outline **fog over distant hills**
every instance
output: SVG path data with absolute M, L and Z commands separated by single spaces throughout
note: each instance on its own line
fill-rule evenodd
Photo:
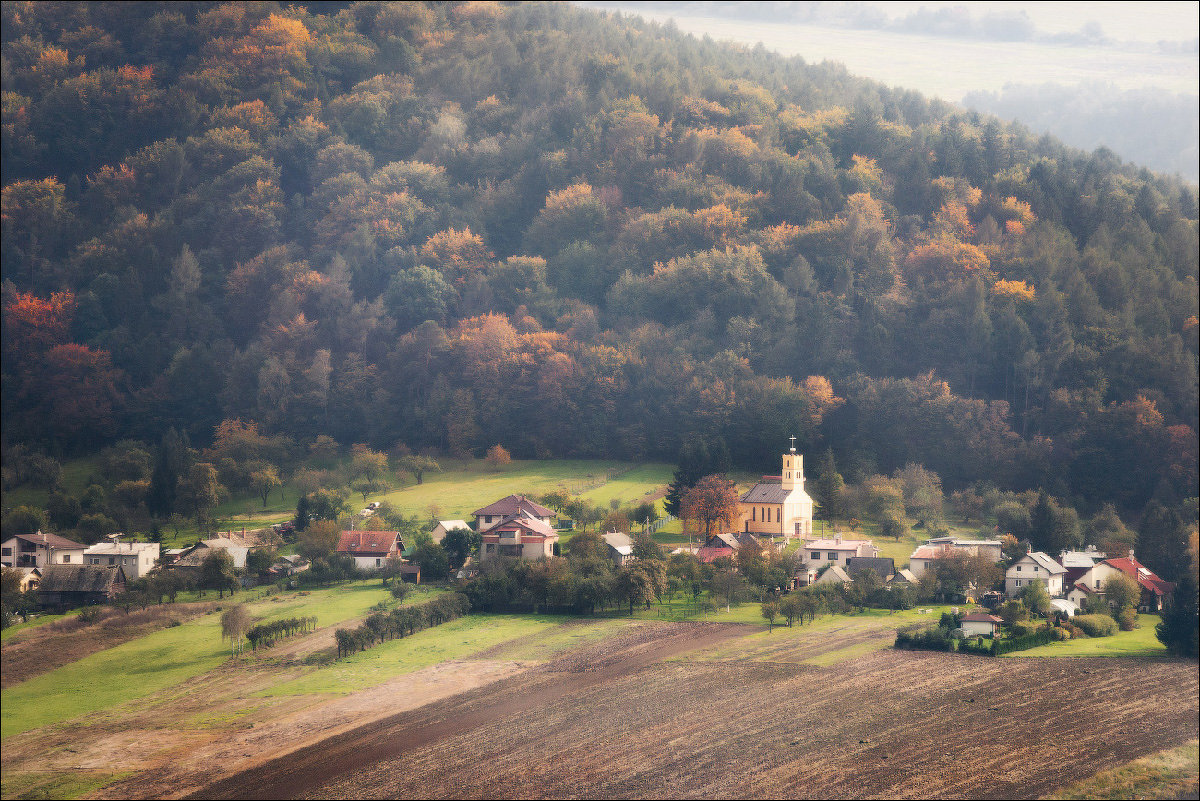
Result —
M 810 63 L 842 62 L 851 73 L 935 96 L 1027 125 L 1033 131 L 1054 135 L 1067 144 L 1089 150 L 1104 146 L 1126 161 L 1197 182 L 1200 178 L 1197 119 L 1200 114 L 1200 39 L 1196 38 L 1198 5 L 1193 3 L 1121 4 L 1038 4 L 910 2 L 906 3 L 800 3 L 653 2 L 636 4 L 589 3 L 661 20 L 672 18 L 681 31 L 763 46 L 786 55 L 800 56 Z

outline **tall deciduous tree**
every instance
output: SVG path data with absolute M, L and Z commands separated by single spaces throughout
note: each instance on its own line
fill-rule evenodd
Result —
M 703 528 L 705 540 L 712 535 L 714 526 L 720 525 L 726 528 L 732 526 L 738 515 L 738 496 L 733 482 L 719 475 L 712 475 L 701 479 L 684 495 L 681 504 L 682 517 L 686 521 L 691 521 Z

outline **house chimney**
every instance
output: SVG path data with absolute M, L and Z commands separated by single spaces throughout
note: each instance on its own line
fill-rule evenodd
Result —
M 1134 549 L 1130 549 L 1128 552 L 1128 556 L 1131 562 L 1135 562 L 1136 564 Z

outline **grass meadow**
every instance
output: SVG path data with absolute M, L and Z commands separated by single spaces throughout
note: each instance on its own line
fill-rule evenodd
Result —
M 1154 630 L 1161 619 L 1158 615 L 1138 614 L 1139 628 L 1127 632 L 1119 631 L 1111 637 L 1086 638 L 1051 643 L 1028 650 L 1004 654 L 1005 658 L 1038 657 L 1110 656 L 1145 657 L 1167 657 L 1168 653 L 1164 645 L 1157 640 Z
M 0 725 L 0 740 L 25 731 L 116 708 L 214 669 L 230 658 L 230 646 L 221 639 L 220 616 L 217 612 L 99 652 L 4 690 Z M 370 581 L 255 601 L 249 606 L 252 616 L 270 619 L 316 614 L 319 626 L 327 626 L 365 614 L 374 605 L 391 597 L 378 581 Z M 414 595 L 414 601 L 423 600 L 423 595 Z

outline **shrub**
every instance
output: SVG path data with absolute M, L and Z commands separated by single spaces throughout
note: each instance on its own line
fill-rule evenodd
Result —
M 1126 607 L 1117 615 L 1117 622 L 1121 631 L 1131 631 L 1139 627 L 1139 624 L 1136 612 L 1131 607 Z
M 86 624 L 96 623 L 101 617 L 101 610 L 99 606 L 88 606 L 81 610 L 77 619 Z
M 1095 637 L 1113 636 L 1118 631 L 1118 624 L 1114 619 L 1106 615 L 1096 615 L 1078 615 L 1073 618 L 1073 624 L 1084 631 L 1088 636 Z
M 1050 643 L 1055 639 L 1053 627 L 1046 626 L 1023 636 L 993 640 L 991 653 L 996 656 L 1011 652 L 1025 650 Z

